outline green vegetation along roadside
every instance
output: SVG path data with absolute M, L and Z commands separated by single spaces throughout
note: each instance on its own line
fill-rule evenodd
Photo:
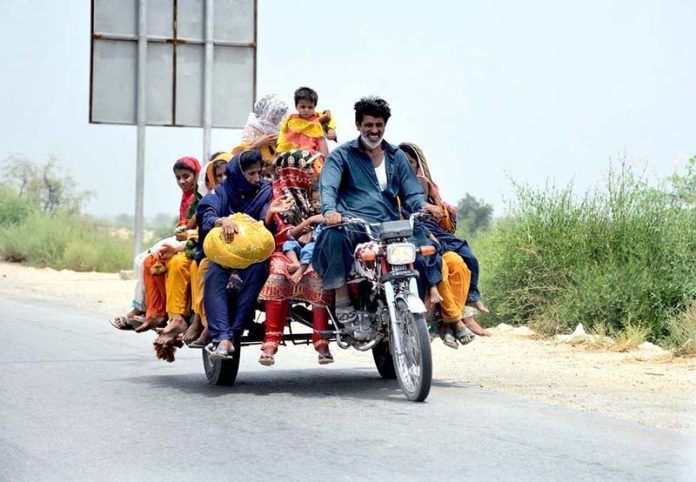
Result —
M 656 188 L 622 162 L 618 171 L 611 171 L 604 187 L 577 197 L 571 187 L 560 189 L 549 187 L 539 190 L 517 185 L 517 195 L 506 218 L 497 220 L 491 229 L 475 238 L 474 247 L 482 266 L 481 285 L 486 301 L 494 310 L 491 321 L 530 325 L 535 330 L 547 334 L 571 331 L 579 322 L 595 333 L 638 343 L 647 340 L 673 349 L 680 354 L 696 354 L 696 205 L 690 187 L 696 186 L 696 158 L 692 158 L 684 175 L 677 174 Z
M 2 162 L 3 181 L 0 185 L 0 257 L 9 261 L 22 262 L 32 266 L 79 271 L 93 271 L 112 272 L 132 267 L 132 235 L 125 230 L 93 221 L 81 213 L 80 208 L 93 193 L 76 191 L 74 182 L 69 175 L 61 171 L 55 159 L 49 158 L 44 164 L 36 163 L 20 157 L 11 157 Z

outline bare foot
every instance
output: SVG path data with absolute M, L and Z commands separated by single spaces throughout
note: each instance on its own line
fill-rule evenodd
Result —
M 480 299 L 479 301 L 474 302 L 473 305 L 476 309 L 482 313 L 487 314 L 491 313 L 490 312 Z
M 437 304 L 441 302 L 443 299 L 435 285 L 433 285 L 430 289 L 430 300 L 433 304 Z
M 183 336 L 183 342 L 188 345 L 196 340 L 201 334 L 203 330 L 203 326 L 199 315 L 195 313 L 192 323 L 187 330 Z
M 463 321 L 466 326 L 475 334 L 479 336 L 493 336 L 490 332 L 479 325 L 473 317 L 466 317 Z
M 298 262 L 291 262 L 287 267 L 289 273 L 292 274 L 298 271 L 300 267 L 300 263 Z
M 164 328 L 156 329 L 156 330 L 159 335 L 155 341 L 155 343 L 166 344 L 170 344 L 176 341 L 181 341 L 183 338 L 183 333 L 188 330 L 188 324 L 185 319 L 181 314 L 176 314 L 168 323 Z
M 168 323 L 164 328 L 156 330 L 160 335 L 166 335 L 184 333 L 188 328 L 188 324 L 182 314 L 176 314 Z
M 201 334 L 191 345 L 194 345 L 198 347 L 204 347 L 211 343 L 212 339 L 207 328 L 204 328 Z
M 135 332 L 140 333 L 146 332 L 151 329 L 154 329 L 161 326 L 165 321 L 165 317 L 159 317 L 155 318 L 146 319 L 139 327 L 135 329 Z

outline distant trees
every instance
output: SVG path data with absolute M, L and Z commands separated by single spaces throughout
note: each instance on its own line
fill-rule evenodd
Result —
M 75 182 L 70 175 L 58 167 L 58 160 L 52 156 L 42 163 L 38 163 L 23 157 L 11 156 L 0 163 L 2 175 L 1 186 L 7 191 L 12 191 L 22 203 L 31 208 L 37 208 L 48 214 L 52 214 L 58 210 L 64 211 L 70 214 L 78 214 L 82 206 L 93 194 L 89 191 L 77 192 Z
M 492 219 L 493 209 L 492 205 L 476 198 L 467 192 L 465 197 L 459 200 L 457 206 L 457 235 L 463 238 L 472 237 L 477 231 L 485 230 L 489 227 Z

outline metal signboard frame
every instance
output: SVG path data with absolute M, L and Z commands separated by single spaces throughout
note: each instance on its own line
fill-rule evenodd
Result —
M 242 128 L 256 99 L 257 0 L 92 0 L 89 117 L 90 123 L 137 125 L 137 146 L 135 196 L 134 251 L 138 255 L 142 246 L 145 148 L 146 126 L 203 127 L 203 160 L 210 156 L 211 128 Z

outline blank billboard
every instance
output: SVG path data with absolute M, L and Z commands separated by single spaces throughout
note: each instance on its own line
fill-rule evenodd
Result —
M 147 46 L 146 65 L 146 125 L 203 127 L 203 103 L 205 79 L 205 0 L 92 0 L 91 72 L 90 93 L 90 123 L 136 124 L 136 112 L 138 64 L 138 23 L 139 1 L 146 1 Z M 256 0 L 213 0 L 212 126 L 220 128 L 242 128 L 254 103 L 256 59 Z

